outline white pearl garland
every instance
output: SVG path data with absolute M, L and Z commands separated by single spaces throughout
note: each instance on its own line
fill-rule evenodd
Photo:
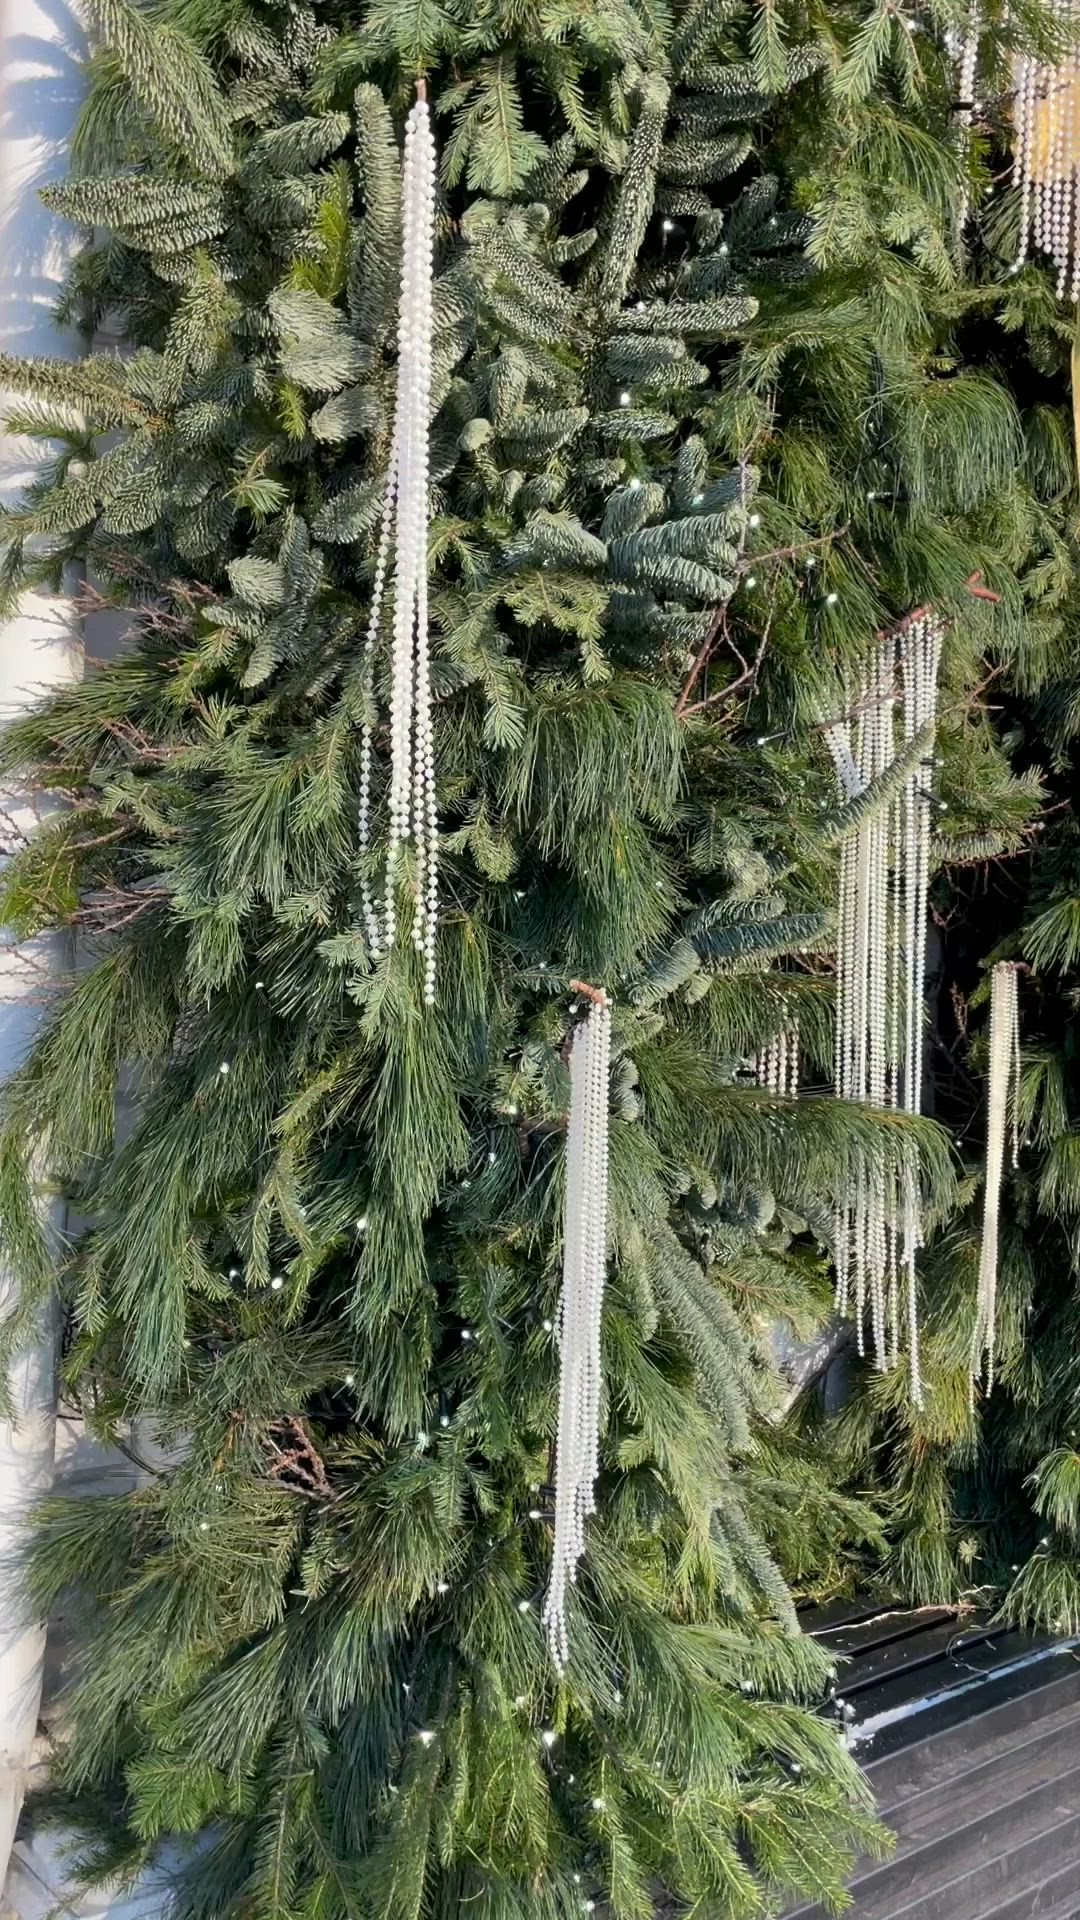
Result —
M 976 1314 L 972 1337 L 970 1390 L 972 1403 L 980 1373 L 987 1395 L 992 1389 L 994 1377 L 1000 1199 L 1006 1133 L 1010 1107 L 1012 1111 L 1012 1165 L 1018 1164 L 1019 1136 L 1017 1105 L 1020 1075 L 1020 1047 L 1017 968 L 1014 963 L 1000 962 L 992 969 L 988 1072 L 988 1108 L 983 1223 Z
M 585 1522 L 594 1509 L 594 1486 L 598 1471 L 601 1376 L 601 1321 L 607 1254 L 610 1009 L 605 996 L 598 994 L 574 1034 L 570 1054 L 571 1099 L 566 1153 L 563 1279 L 559 1325 L 560 1385 L 553 1554 L 550 1583 L 542 1612 L 555 1665 L 562 1672 L 568 1661 L 566 1598 L 584 1548 Z
M 438 846 L 429 661 L 428 568 L 429 472 L 433 315 L 433 244 L 436 186 L 435 149 L 426 99 L 415 103 L 406 123 L 402 192 L 403 240 L 398 336 L 398 375 L 391 458 L 384 499 L 364 657 L 365 710 L 360 753 L 359 842 L 363 867 L 362 906 L 366 934 L 373 953 L 392 946 L 395 935 L 395 885 L 401 847 L 411 839 L 416 848 L 414 941 L 424 960 L 424 998 L 431 1005 L 435 994 L 435 945 L 438 910 Z M 384 897 L 380 916 L 366 872 L 371 835 L 372 717 L 375 655 L 392 545 L 394 552 L 390 729 L 391 742 L 390 813 Z
M 981 20 L 979 5 L 973 5 L 967 21 L 962 28 L 946 28 L 944 35 L 946 48 L 956 64 L 959 99 L 957 110 L 957 120 L 965 140 L 970 138 L 976 107 L 975 94 Z M 962 235 L 970 210 L 968 193 L 964 191 L 957 210 L 957 233 Z
M 764 1051 L 755 1057 L 751 1063 L 759 1085 L 764 1089 L 782 1098 L 794 1099 L 798 1093 L 799 1077 L 799 1029 L 797 1020 L 790 1016 L 785 1003 L 783 1026 L 767 1041 Z
M 910 772 L 899 795 L 856 828 L 841 846 L 840 866 L 835 1085 L 839 1097 L 879 1108 L 900 1107 L 912 1115 L 921 1112 L 926 944 L 932 802 L 927 761 Z M 859 1353 L 864 1351 L 867 1318 L 876 1365 L 883 1369 L 897 1362 L 904 1317 L 913 1399 L 922 1405 L 915 1259 L 922 1242 L 920 1170 L 914 1150 L 908 1147 L 890 1170 L 856 1150 L 850 1156 L 846 1186 L 835 1216 L 836 1309 L 855 1318 Z M 880 642 L 854 693 L 845 685 L 844 701 L 854 720 L 828 722 L 824 729 L 842 801 L 856 799 L 895 762 L 898 751 L 935 727 L 938 677 L 944 627 L 939 615 L 921 610 Z M 898 704 L 894 690 L 898 670 L 902 679 L 902 699 Z M 900 1273 L 906 1285 L 901 1307 Z
M 1080 55 L 1069 51 L 1059 65 L 1048 65 L 1022 52 L 1014 56 L 1014 177 L 1020 188 L 1020 239 L 1015 265 L 1017 270 L 1035 250 L 1048 254 L 1058 268 L 1057 296 L 1080 300 L 1080 229 L 1078 225 L 1078 179 L 1080 172 L 1078 93 L 1080 86 Z M 1051 0 L 1055 10 L 1070 22 L 1078 9 L 1078 0 Z M 974 66 L 972 61 L 970 84 L 974 85 Z

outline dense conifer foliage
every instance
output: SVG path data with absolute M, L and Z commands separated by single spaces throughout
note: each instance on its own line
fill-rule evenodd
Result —
M 887 1160 L 916 1127 L 933 1208 L 946 1220 L 958 1190 L 944 1131 L 830 1098 L 835 850 L 856 815 L 837 806 L 820 731 L 876 631 L 926 602 L 948 617 L 935 857 L 945 873 L 1022 850 L 1044 798 L 1037 754 L 1015 764 L 985 691 L 988 658 L 1030 678 L 1031 560 L 1063 569 L 1067 447 L 982 346 L 996 263 L 960 252 L 959 211 L 984 174 L 957 126 L 944 16 L 918 33 L 898 9 L 743 3 L 277 5 L 276 0 L 89 0 L 99 44 L 71 176 L 49 199 L 89 233 L 62 304 L 92 342 L 80 363 L 4 361 L 13 425 L 52 447 L 47 473 L 6 522 L 5 590 L 78 576 L 84 601 L 125 611 L 126 647 L 5 734 L 2 763 L 64 801 L 4 875 L 7 924 L 76 928 L 82 965 L 4 1101 L 0 1199 L 29 1317 L 58 1279 L 67 1313 L 66 1391 L 98 1429 L 153 1462 L 133 1495 L 44 1507 L 30 1577 L 42 1605 L 73 1585 L 88 1607 L 51 1799 L 93 1834 L 88 1871 L 135 1871 L 168 1838 L 189 1845 L 181 1908 L 194 1917 L 545 1920 L 580 1912 L 765 1915 L 793 1892 L 836 1895 L 851 1848 L 872 1839 L 864 1792 L 832 1725 L 805 1710 L 828 1685 L 823 1655 L 798 1633 L 791 1590 L 824 1591 L 880 1533 L 831 1438 L 786 1426 L 772 1329 L 810 1333 L 828 1312 L 831 1205 L 853 1142 Z M 357 819 L 363 659 L 394 379 L 401 123 L 423 73 L 441 147 L 430 562 L 443 894 L 434 1010 L 406 939 L 376 958 L 364 942 Z M 568 1037 L 581 976 L 613 997 L 611 1223 L 602 1481 L 571 1617 L 571 1668 L 557 1682 L 543 1638 Z M 750 1061 L 797 1018 L 804 1090 L 785 1100 L 756 1085 Z M 33 1207 L 43 1165 L 86 1223 L 56 1267 Z M 374 863 L 385 828 L 385 741 L 376 730 Z M 122 327 L 124 353 L 92 346 L 104 322 Z M 135 1110 L 122 1138 L 114 1121 L 121 1078 Z

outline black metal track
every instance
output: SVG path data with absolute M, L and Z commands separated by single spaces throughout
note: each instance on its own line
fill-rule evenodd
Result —
M 862 1602 L 809 1611 L 802 1616 L 803 1627 L 838 1656 L 837 1703 L 831 1707 L 853 1753 L 867 1769 L 884 1820 L 896 1836 L 895 1852 L 886 1863 L 861 1861 L 852 1879 L 850 1920 L 1080 1920 L 1080 1641 L 1018 1634 L 976 1615 L 942 1607 L 910 1611 Z M 802 1907 L 788 1920 L 827 1920 L 824 1908 Z

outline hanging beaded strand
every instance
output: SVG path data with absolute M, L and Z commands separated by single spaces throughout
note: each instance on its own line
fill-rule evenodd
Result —
M 861 1103 L 884 1104 L 888 1072 L 887 1042 L 889 855 L 888 815 L 875 814 L 858 825 L 842 844 L 837 969 L 836 1087 L 840 1097 Z M 885 1365 L 888 1251 L 888 1198 L 883 1172 L 856 1149 L 849 1157 L 834 1227 L 838 1312 L 853 1314 L 859 1351 L 864 1352 L 868 1308 L 876 1364 Z M 854 691 L 854 730 L 847 721 L 827 723 L 824 734 L 834 761 L 841 800 L 851 802 L 888 768 L 894 756 L 892 712 L 895 640 L 886 635 Z M 850 706 L 852 690 L 845 686 L 845 700 Z
M 785 994 L 783 1008 L 783 1025 L 768 1041 L 762 1053 L 754 1056 L 753 1065 L 759 1086 L 783 1098 L 796 1098 L 799 1084 L 799 1034 L 798 1021 L 790 1013 Z
M 839 1098 L 850 1098 L 854 1024 L 852 1004 L 853 980 L 853 945 L 851 933 L 856 918 L 857 872 L 857 835 L 845 836 L 840 847 L 835 1041 L 834 1046 L 834 1087 Z M 857 1175 L 854 1165 L 849 1164 L 839 1185 L 841 1195 L 834 1212 L 834 1256 L 836 1275 L 835 1310 L 845 1318 L 850 1310 L 852 1211 L 848 1196 L 853 1190 Z M 824 738 L 834 764 L 841 803 L 850 802 L 862 792 L 862 778 L 852 748 L 850 725 L 846 719 L 823 723 Z M 846 678 L 843 687 L 843 708 L 846 715 L 852 709 L 853 692 Z
M 977 108 L 976 83 L 981 19 L 978 6 L 972 6 L 965 24 L 961 27 L 946 28 L 944 35 L 945 47 L 956 65 L 958 94 L 955 111 L 957 125 L 960 133 L 963 156 L 965 160 Z M 957 242 L 961 241 L 970 211 L 970 200 L 966 186 L 958 203 L 956 221 Z
M 869 892 L 867 940 L 867 1059 L 864 1097 L 872 1107 L 883 1108 L 886 1104 L 888 1069 L 888 930 L 890 879 L 890 810 L 877 809 L 867 824 Z M 889 1362 L 886 1324 L 889 1211 L 885 1169 L 876 1159 L 866 1170 L 867 1193 L 865 1227 L 867 1273 L 875 1364 L 883 1370 Z M 878 648 L 870 722 L 870 740 L 866 763 L 868 783 L 885 774 L 895 758 L 893 691 L 897 647 L 894 636 L 885 637 Z
M 566 1156 L 563 1275 L 559 1324 L 560 1384 L 555 1480 L 555 1518 L 551 1574 L 543 1614 L 554 1664 L 561 1673 L 569 1659 L 566 1602 L 584 1548 L 585 1524 L 595 1505 L 595 1483 L 598 1471 L 601 1382 L 601 1325 L 607 1254 L 608 1133 L 611 1008 L 604 993 L 577 981 L 570 984 L 590 1001 L 588 1013 L 573 1034 L 569 1059 L 571 1091 Z
M 909 746 L 926 734 L 927 749 L 920 766 L 914 769 L 906 781 L 901 803 L 903 808 L 904 974 L 903 986 L 905 1047 L 898 1073 L 905 1111 L 912 1115 L 921 1114 L 924 1067 L 926 949 L 933 801 L 930 785 L 944 624 L 936 613 L 920 611 L 907 622 L 902 640 L 904 739 Z M 923 1406 L 917 1302 L 917 1256 L 923 1244 L 920 1170 L 916 1151 L 908 1146 L 902 1162 L 900 1175 L 901 1263 L 905 1281 L 909 1363 L 913 1402 Z
M 994 1377 L 1001 1185 L 1010 1108 L 1012 1116 L 1012 1162 L 1017 1166 L 1019 1147 L 1018 1112 L 1020 1052 L 1017 965 L 1002 961 L 992 969 L 988 1059 L 987 1133 L 983 1220 L 976 1312 L 971 1347 L 970 1390 L 972 1406 L 980 1376 L 987 1396 L 992 1391 Z
M 856 825 L 841 846 L 837 970 L 836 1089 L 839 1097 L 881 1109 L 900 1106 L 915 1114 L 921 1109 L 925 943 L 932 801 L 927 780 L 932 756 L 910 772 L 899 795 Z M 849 1156 L 845 1188 L 835 1214 L 836 1309 L 855 1319 L 858 1349 L 864 1352 L 867 1320 L 875 1365 L 884 1369 L 898 1362 L 903 1318 L 915 1401 L 921 1403 L 915 1261 L 922 1239 L 918 1159 L 910 1148 L 890 1170 L 857 1149 Z M 850 719 L 827 722 L 823 732 L 833 760 L 841 801 L 853 801 L 889 771 L 899 753 L 934 728 L 943 626 L 937 615 L 920 611 L 880 641 L 855 690 L 844 687 Z M 896 683 L 899 672 L 903 689 L 898 727 Z
M 1026 53 L 1017 53 L 1013 61 L 1014 109 L 1014 177 L 1020 189 L 1020 238 L 1015 266 L 1017 270 L 1034 251 L 1048 254 L 1057 268 L 1058 298 L 1080 299 L 1080 249 L 1077 230 L 1078 178 L 1080 171 L 1080 115 L 1080 55 L 1070 49 L 1058 63 L 1048 64 Z M 1078 10 L 1077 0 L 1052 0 L 1054 11 L 1069 22 Z
M 368 943 L 376 954 L 393 945 L 396 929 L 395 890 L 402 848 L 411 840 L 415 847 L 413 940 L 424 961 L 424 1000 L 431 1005 L 435 995 L 435 946 L 438 911 L 438 845 L 429 659 L 427 563 L 433 318 L 433 258 L 437 160 L 423 81 L 406 123 L 402 187 L 402 255 L 395 415 L 363 660 L 364 716 L 360 749 L 359 840 L 362 868 L 362 910 Z M 375 700 L 375 658 L 392 552 L 393 556 L 389 821 L 384 894 L 380 913 L 367 872 L 371 838 L 372 737 Z

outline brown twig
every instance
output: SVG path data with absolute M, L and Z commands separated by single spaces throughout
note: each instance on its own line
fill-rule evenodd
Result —
M 598 1006 L 603 1007 L 608 1004 L 607 997 L 603 990 L 578 979 L 571 979 L 568 984 L 571 990 L 583 994 L 591 1000 Z
M 729 603 L 725 602 L 715 613 L 706 634 L 705 640 L 694 661 L 675 706 L 675 718 L 680 718 L 685 711 L 691 694 L 701 673 L 709 661 L 718 634 L 722 627 L 726 626 L 727 612 Z
M 751 690 L 756 682 L 771 631 L 772 612 L 771 608 L 761 635 L 757 650 L 752 661 L 747 664 L 733 647 L 744 670 L 733 681 L 723 688 L 683 709 L 684 716 L 725 703 L 749 683 Z
M 945 710 L 938 718 L 943 719 L 954 713 L 966 711 L 1004 669 L 1000 665 L 992 668 L 978 686 L 965 696 L 964 700 Z M 876 707 L 879 703 L 877 695 L 871 695 L 864 704 L 850 708 L 846 713 L 812 724 L 816 730 L 823 731 L 830 726 L 845 723 Z M 926 617 L 934 611 L 932 607 L 921 605 L 877 634 L 879 638 L 902 633 L 915 622 Z M 977 571 L 964 583 L 973 597 L 999 604 L 1001 595 L 980 584 L 982 580 L 981 571 Z
M 1002 596 L 982 584 L 983 575 L 980 569 L 971 574 L 965 584 L 973 597 L 991 602 L 999 605 Z
M 269 1475 L 295 1491 L 320 1500 L 332 1500 L 336 1497 L 325 1466 L 303 1422 L 297 1416 L 285 1415 L 272 1422 L 265 1431 L 264 1440 L 271 1455 L 267 1470 Z
M 732 640 L 727 628 L 727 617 L 730 599 L 716 610 L 704 640 L 681 690 L 675 708 L 676 719 L 726 700 L 744 686 L 754 681 L 762 659 L 771 621 L 771 610 L 754 661 L 748 664 Z M 690 705 L 690 697 L 701 675 L 708 665 L 721 632 L 742 670 L 737 680 L 717 693 Z M 802 553 L 842 538 L 849 528 L 846 523 L 830 532 L 784 547 L 748 556 L 745 565 L 757 567 L 769 562 L 796 557 Z
M 1004 666 L 1000 664 L 989 670 L 983 680 L 960 700 L 942 711 L 939 717 L 939 722 L 950 718 L 954 715 L 966 713 L 978 702 L 985 691 L 1004 670 Z M 989 713 L 1000 709 L 987 706 L 984 710 Z
M 83 927 L 98 933 L 114 933 L 129 925 L 147 912 L 159 907 L 171 897 L 166 888 L 129 889 L 118 886 L 96 890 L 94 895 L 77 907 L 69 917 L 67 924 Z
M 142 731 L 128 720 L 105 720 L 104 731 L 113 737 L 119 744 L 135 754 L 138 758 L 164 764 L 187 750 L 185 742 L 167 746 L 156 746 Z
M 964 583 L 967 590 L 973 598 L 999 604 L 1001 598 L 1000 594 L 982 584 L 983 576 L 981 570 L 975 570 Z M 926 617 L 935 611 L 931 606 L 921 605 L 883 630 L 879 637 L 883 637 L 887 634 L 899 634 L 915 622 Z
M 769 561 L 795 557 L 814 548 L 826 546 L 831 542 L 841 538 L 849 531 L 849 522 L 827 533 L 784 547 L 752 555 L 750 559 L 752 565 L 759 566 Z
M 118 826 L 95 835 L 73 840 L 67 844 L 73 851 L 84 852 L 108 844 L 128 836 L 136 829 L 137 823 L 133 820 L 128 820 Z

